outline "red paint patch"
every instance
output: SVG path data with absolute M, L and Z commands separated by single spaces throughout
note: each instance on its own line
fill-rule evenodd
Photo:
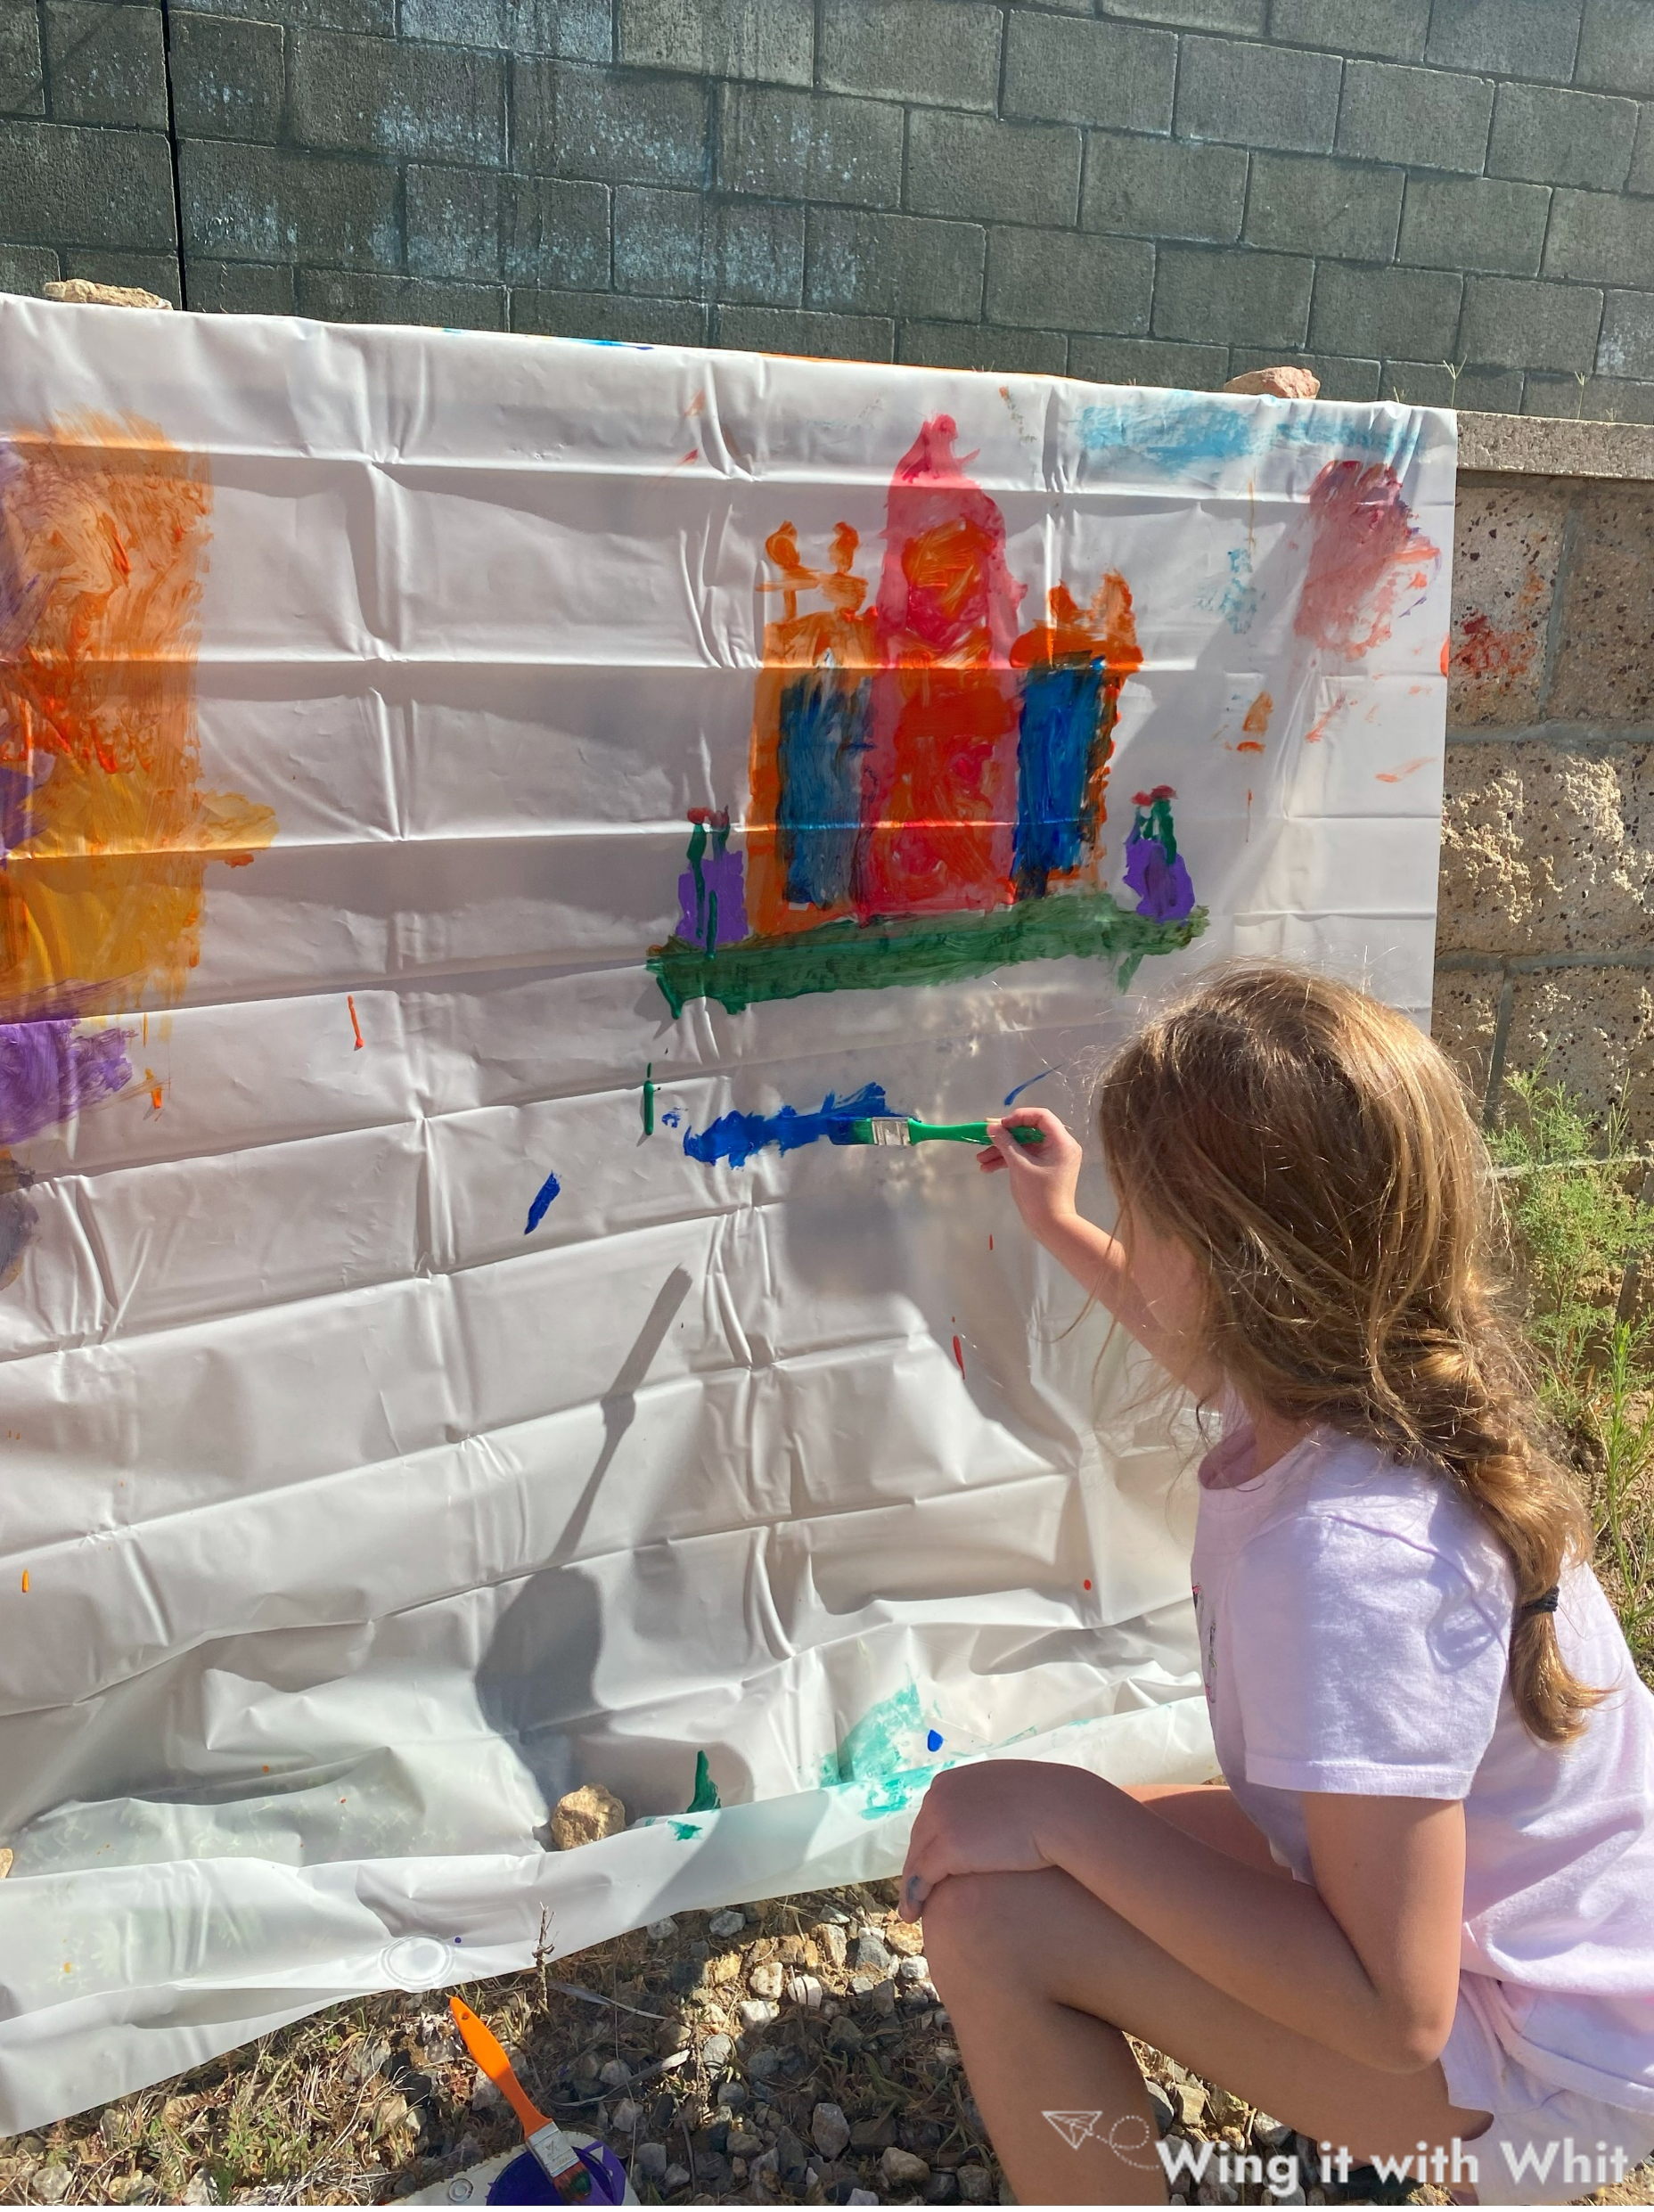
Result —
M 1083 1587 L 1085 1592 L 1090 1592 L 1093 1586 L 1091 1578 L 1085 1578 L 1083 1583 Z
M 364 1049 L 364 1041 L 355 1005 L 353 995 L 348 994 L 348 1006 L 355 1036 L 355 1049 Z
M 1439 559 L 1437 549 L 1415 528 L 1395 471 L 1382 463 L 1365 467 L 1353 459 L 1330 463 L 1316 479 L 1308 501 L 1314 545 L 1295 621 L 1297 634 L 1346 660 L 1358 660 L 1388 636 L 1402 593 L 1427 588 L 1429 571 L 1421 564 Z
M 994 1239 L 991 1233 L 988 1237 L 988 1248 L 991 1252 L 994 1249 Z
M 1531 667 L 1537 643 L 1533 632 L 1524 629 L 1499 630 L 1483 612 L 1468 614 L 1461 627 L 1461 641 L 1452 656 L 1452 665 L 1462 673 L 1474 676 L 1524 674 Z
M 1233 749 L 1238 752 L 1262 754 L 1265 750 L 1264 743 L 1257 739 L 1244 739 L 1238 741 Z
M 965 1364 L 960 1336 L 956 1332 L 952 1339 L 953 1353 L 962 1377 L 965 1372 Z

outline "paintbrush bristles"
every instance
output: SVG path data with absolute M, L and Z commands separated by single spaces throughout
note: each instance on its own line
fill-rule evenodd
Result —
M 868 1122 L 868 1141 L 875 1145 L 906 1146 L 913 1142 L 911 1130 L 907 1120 L 890 1118 L 871 1118 Z

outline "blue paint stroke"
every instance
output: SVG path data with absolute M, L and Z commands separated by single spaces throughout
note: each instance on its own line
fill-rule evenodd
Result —
M 528 1211 L 524 1234 L 530 1234 L 537 1228 L 553 1200 L 560 1195 L 561 1185 L 555 1172 L 548 1175 L 534 1198 Z
M 1019 781 L 1018 815 L 1013 841 L 1012 874 L 1019 898 L 1044 897 L 1051 875 L 1077 868 L 1095 833 L 1094 808 L 1087 803 L 1102 708 L 1103 668 L 1095 663 L 1077 667 L 1058 666 L 1029 671 L 1023 683 L 1018 742 Z
M 1419 435 L 1419 418 L 1410 410 L 1396 408 L 1352 420 L 1357 411 L 1325 402 L 1294 403 L 1286 414 L 1271 406 L 1180 392 L 1151 399 L 1134 392 L 1132 396 L 1094 403 L 1081 410 L 1077 426 L 1081 443 L 1092 453 L 1122 465 L 1144 462 L 1169 475 L 1198 473 L 1287 447 L 1323 448 L 1330 457 L 1341 453 L 1380 455 L 1401 473 L 1411 462 Z
M 778 746 L 777 853 L 786 900 L 794 905 L 829 907 L 848 899 L 861 830 L 863 755 L 870 750 L 871 678 L 853 681 L 831 670 L 804 676 L 785 685 L 781 700 Z
M 1216 580 L 1206 585 L 1197 595 L 1196 604 L 1204 611 L 1219 615 L 1238 636 L 1249 629 L 1258 609 L 1258 594 L 1250 580 L 1253 564 L 1249 547 L 1242 545 L 1229 549 L 1227 554 L 1228 576 L 1220 582 Z
M 687 1132 L 684 1143 L 684 1154 L 702 1163 L 743 1167 L 757 1151 L 773 1144 L 784 1153 L 823 1140 L 839 1145 L 855 1143 L 852 1124 L 858 1118 L 895 1115 L 904 1119 L 909 1117 L 890 1106 L 881 1085 L 869 1084 L 843 1100 L 830 1092 L 817 1112 L 803 1112 L 787 1104 L 774 1115 L 733 1112 L 723 1115 L 702 1133 Z
M 1046 1068 L 1036 1075 L 1017 1085 L 1005 1096 L 1003 1102 L 1006 1107 L 1010 1106 L 1022 1092 L 1058 1071 L 1055 1068 Z
M 940 1732 L 933 1728 L 929 1731 L 926 1739 L 926 1748 L 934 1754 L 943 1747 L 944 1739 Z

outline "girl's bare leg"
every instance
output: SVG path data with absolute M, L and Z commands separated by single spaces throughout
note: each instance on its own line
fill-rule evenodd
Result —
M 926 1955 L 952 2019 L 973 2092 L 1007 2176 L 1022 2202 L 1163 2203 L 1167 2192 L 1145 2088 L 1123 2030 L 1291 2125 L 1314 2141 L 1347 2147 L 1354 2160 L 1415 2154 L 1418 2142 L 1470 2145 L 1491 2116 L 1452 2105 L 1439 2062 L 1409 2076 L 1382 2072 L 1317 2045 L 1220 1991 L 1159 1947 L 1067 1875 L 1054 1869 L 1031 1873 L 954 1877 L 942 1883 L 925 1905 Z M 1077 2142 L 1047 2115 L 1097 2116 Z

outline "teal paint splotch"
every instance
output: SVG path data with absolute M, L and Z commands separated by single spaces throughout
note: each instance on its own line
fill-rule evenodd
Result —
M 1146 463 L 1167 475 L 1199 474 L 1284 448 L 1318 448 L 1327 455 L 1358 454 L 1380 456 L 1400 472 L 1410 463 L 1418 437 L 1418 422 L 1409 410 L 1396 408 L 1374 419 L 1349 420 L 1350 411 L 1322 402 L 1248 405 L 1190 392 L 1151 398 L 1134 397 L 1093 403 L 1081 410 L 1077 425 L 1079 440 L 1090 454 L 1117 464 Z
M 937 1762 L 919 1757 L 929 1730 L 915 1685 L 910 1684 L 870 1708 L 822 1762 L 822 1787 L 859 1786 L 866 1793 L 863 1816 L 871 1819 L 903 1811 L 938 1770 Z
M 691 1801 L 685 1810 L 692 1814 L 721 1809 L 721 1799 L 716 1784 L 712 1778 L 708 1753 L 703 1749 L 697 1751 L 694 1787 Z

